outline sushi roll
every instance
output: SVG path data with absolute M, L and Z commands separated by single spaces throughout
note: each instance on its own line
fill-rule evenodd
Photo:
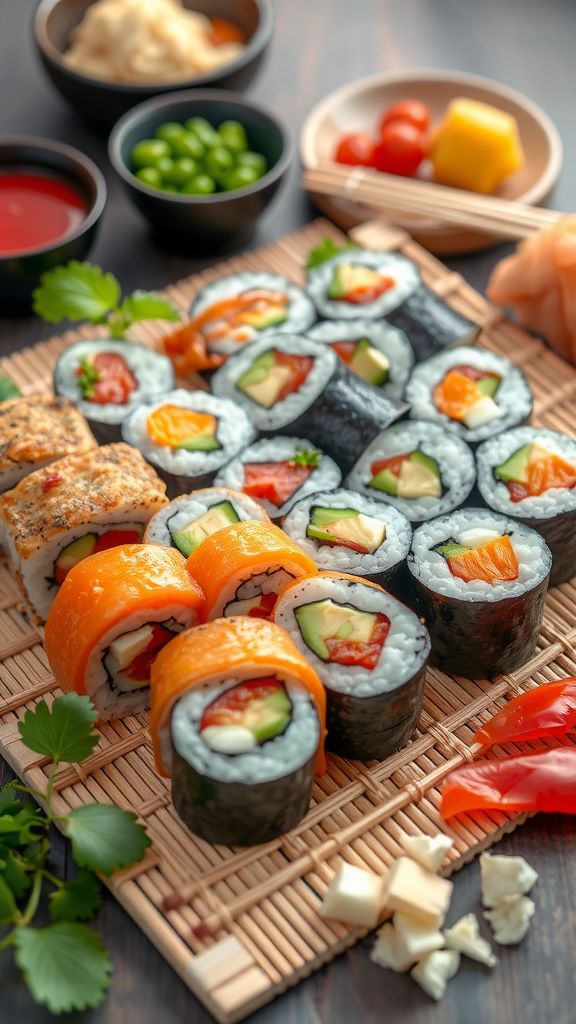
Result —
M 115 545 L 140 542 L 146 525 L 151 516 L 167 503 L 164 484 L 136 450 L 120 443 L 89 450 L 79 455 L 71 455 L 29 475 L 14 488 L 0 497 L 0 542 L 11 559 L 26 596 L 40 621 L 45 619 L 56 595 L 69 570 L 87 556 Z
M 478 678 L 487 678 L 515 671 L 534 655 L 543 613 L 552 560 L 550 550 L 539 534 L 518 522 L 484 509 L 464 509 L 425 524 L 415 530 L 408 566 L 414 578 L 419 608 L 425 619 L 432 638 L 432 662 L 446 673 Z
M 147 526 L 143 538 L 144 542 L 177 548 L 186 558 L 209 536 L 228 526 L 242 521 L 255 520 L 263 522 L 270 522 L 270 518 L 265 511 L 257 502 L 243 494 L 226 488 L 211 487 L 179 497 L 163 508 L 152 517 Z
M 160 653 L 153 666 L 150 727 L 158 773 L 172 778 L 172 797 L 175 809 L 189 829 L 210 843 L 243 847 L 269 841 L 295 827 L 309 809 L 314 772 L 324 772 L 325 693 L 317 675 L 283 630 L 269 622 L 241 617 L 218 620 L 183 633 Z
M 320 492 L 298 501 L 283 521 L 283 529 L 314 561 L 318 569 L 344 572 L 359 576 L 387 588 L 401 587 L 413 530 L 406 516 L 393 507 L 351 490 L 340 489 L 330 492 Z
M 84 418 L 70 399 L 35 395 L 30 397 L 9 399 L 0 404 L 0 493 L 10 489 L 30 473 L 68 455 L 78 454 L 96 447 L 96 442 Z
M 102 444 L 121 440 L 121 424 L 137 405 L 156 395 L 169 391 L 174 387 L 174 371 L 169 358 L 142 344 L 105 338 L 85 340 L 70 345 L 60 356 L 56 364 L 53 381 L 55 393 L 76 402 L 81 413 L 85 416 L 96 436 Z
M 150 703 L 150 668 L 159 651 L 181 631 L 197 624 L 204 600 L 202 592 L 186 571 L 184 558 L 176 550 L 150 545 L 127 544 L 92 555 L 70 571 L 58 593 L 46 620 L 45 647 L 49 663 L 60 689 L 89 696 L 102 721 L 144 711 Z
M 327 694 L 327 748 L 340 756 L 364 761 L 384 759 L 402 747 L 411 738 L 421 710 L 430 642 L 427 630 L 411 610 L 376 585 L 346 574 L 323 571 L 314 578 L 295 581 L 282 591 L 274 611 L 274 622 L 285 629 L 319 675 Z
M 402 399 L 407 382 L 414 363 L 414 352 L 405 334 L 381 320 L 356 319 L 325 321 L 315 325 L 306 334 L 314 340 L 329 345 L 350 369 L 368 383 L 381 388 L 388 395 L 396 399 Z
M 476 474 L 474 456 L 466 443 L 452 432 L 432 423 L 414 421 L 397 424 L 381 433 L 364 452 L 347 479 L 347 487 L 391 504 L 413 522 L 423 521 L 452 510 L 464 502 L 473 488 Z
M 415 368 L 406 388 L 406 398 L 411 404 L 411 418 L 433 421 L 460 435 L 464 440 L 473 445 L 493 435 L 528 421 L 532 413 L 533 397 L 524 375 L 510 360 L 484 349 L 467 346 L 461 346 L 435 356 Z
M 246 414 L 230 401 L 218 398 L 208 392 L 177 389 L 136 407 L 122 425 L 122 434 L 124 441 L 141 451 L 146 460 L 154 466 L 167 485 L 169 498 L 211 485 L 217 472 L 254 440 L 256 432 Z
M 348 472 L 363 450 L 380 431 L 408 412 L 409 407 L 368 384 L 349 369 L 330 347 L 305 337 L 286 335 L 255 342 L 231 358 L 214 376 L 211 383 L 215 394 L 234 401 L 243 409 L 261 435 L 271 437 L 281 434 L 306 437 L 333 458 L 344 473 Z
M 313 561 L 277 526 L 252 520 L 232 525 L 215 533 L 195 549 L 186 561 L 187 569 L 205 593 L 204 621 L 241 615 L 257 618 L 269 618 L 279 592 L 289 583 L 302 576 L 316 574 L 317 570 Z
M 330 490 L 339 486 L 343 475 L 334 461 L 304 438 L 277 437 L 256 442 L 220 471 L 215 480 L 215 484 L 241 492 L 257 501 L 273 520 L 280 520 L 299 499 L 321 490 Z
M 400 254 L 359 249 L 347 249 L 310 271 L 307 290 L 321 316 L 331 320 L 354 320 L 359 314 L 365 319 L 378 320 L 383 317 L 394 327 L 404 332 L 415 352 L 417 361 L 424 360 L 451 345 L 473 341 L 478 332 L 478 326 L 456 312 L 422 282 L 419 270 L 415 263 Z
M 567 581 L 576 574 L 576 441 L 559 432 L 526 426 L 502 433 L 480 445 L 476 453 L 478 472 L 478 486 L 483 499 L 491 509 L 536 530 L 544 538 L 552 553 L 553 560 L 550 585 L 554 586 Z

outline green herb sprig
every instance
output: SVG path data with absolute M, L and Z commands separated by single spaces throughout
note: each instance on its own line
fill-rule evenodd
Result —
M 0 792 L 0 925 L 10 928 L 0 942 L 0 951 L 13 947 L 15 958 L 34 999 L 54 1013 L 95 1007 L 102 1001 L 109 983 L 112 965 L 97 933 L 81 921 L 90 920 L 101 905 L 100 883 L 94 871 L 109 876 L 115 870 L 141 861 L 150 842 L 144 827 L 136 822 L 136 815 L 113 805 L 92 804 L 79 806 L 60 816 L 51 805 L 58 762 L 79 763 L 91 754 L 99 739 L 93 727 L 98 715 L 89 699 L 72 692 L 54 700 L 51 708 L 42 700 L 34 711 L 28 710 L 18 727 L 23 741 L 30 749 L 53 760 L 46 794 L 13 781 Z M 54 822 L 71 841 L 73 857 L 80 870 L 71 881 L 61 881 L 46 868 L 50 845 L 48 828 Z M 33 922 L 46 886 L 51 890 L 47 896 L 52 925 L 35 929 Z M 46 812 L 18 799 L 20 790 L 44 801 Z
M 321 456 L 319 452 L 305 449 L 306 448 L 297 447 L 291 460 L 292 464 L 308 467 L 316 467 L 319 465 Z
M 342 246 L 338 246 L 329 236 L 325 236 L 319 245 L 310 251 L 305 266 L 306 269 L 312 269 L 318 266 L 337 255 L 348 250 L 359 248 L 355 243 L 349 242 Z
M 10 377 L 4 376 L 0 376 L 0 403 L 12 398 L 21 397 L 21 392 L 20 390 Z

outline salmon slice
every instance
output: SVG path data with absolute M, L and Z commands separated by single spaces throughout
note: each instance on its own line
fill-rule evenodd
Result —
M 477 402 L 481 396 L 474 382 L 462 373 L 451 370 L 440 384 L 433 389 L 433 401 L 439 411 L 452 419 L 462 421 L 471 406 Z
M 464 553 L 447 559 L 451 574 L 467 582 L 479 580 L 492 584 L 502 581 L 510 581 L 518 578 L 518 561 L 509 537 L 506 535 L 487 544 Z
M 576 484 L 576 469 L 556 454 L 550 453 L 547 458 L 538 460 L 528 465 L 528 488 L 530 496 L 538 496 L 551 488 L 563 488 L 572 489 Z

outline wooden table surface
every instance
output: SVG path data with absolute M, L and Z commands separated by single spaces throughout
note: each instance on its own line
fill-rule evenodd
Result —
M 486 75 L 519 89 L 543 107 L 557 124 L 565 145 L 565 167 L 551 205 L 566 211 L 576 209 L 576 120 L 574 116 L 574 41 L 576 37 L 576 4 L 569 0 L 348 0 L 275 0 L 276 29 L 267 65 L 248 94 L 275 109 L 290 125 L 295 138 L 310 107 L 331 90 L 358 77 L 379 71 L 413 67 L 455 68 Z M 524 855 L 541 876 L 533 894 L 538 908 L 529 933 L 520 947 L 501 947 L 499 964 L 493 971 L 467 960 L 449 987 L 444 1002 L 436 1006 L 408 977 L 381 970 L 369 961 L 370 938 L 250 1018 L 252 1024 L 416 1024 L 572 1024 L 576 1018 L 576 821 L 542 814 L 499 844 L 498 852 Z M 72 143 L 95 159 L 107 177 L 109 198 L 98 241 L 89 257 L 117 275 L 125 290 L 160 287 L 212 262 L 172 256 L 153 247 L 138 214 L 129 206 L 107 160 L 105 142 L 83 126 L 48 82 L 35 59 L 31 23 L 36 0 L 0 0 L 0 134 L 36 134 Z M 68 1020 L 104 1024 L 205 1024 L 212 1019 L 119 906 L 107 895 L 96 922 L 114 962 L 113 984 L 105 1003 L 95 1011 L 69 1015 Z M 267 243 L 306 223 L 315 213 L 299 188 L 299 169 L 296 161 L 287 185 L 259 225 L 252 244 Z M 0 1020 L 20 1024 L 44 1024 L 52 1019 L 45 1009 L 35 1005 L 6 952 L 0 957 Z M 0 353 L 5 354 L 55 332 L 33 317 L 0 322 Z M 478 863 L 457 874 L 449 924 L 471 909 L 480 913 Z M 481 290 L 505 246 L 483 254 L 447 261 Z M 66 872 L 69 854 L 64 840 L 54 837 L 54 865 Z M 0 761 L 0 785 L 12 776 Z

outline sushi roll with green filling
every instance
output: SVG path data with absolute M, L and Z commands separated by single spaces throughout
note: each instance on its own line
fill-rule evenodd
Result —
M 331 347 L 352 372 L 368 383 L 381 388 L 387 394 L 396 399 L 401 399 L 414 363 L 414 351 L 404 333 L 392 327 L 382 320 L 355 319 L 347 320 L 326 321 L 315 325 L 307 332 L 307 336 Z
M 193 492 L 175 499 L 153 516 L 148 525 L 143 538 L 144 542 L 177 548 L 186 558 L 208 537 L 226 527 L 242 521 L 255 520 L 269 523 L 269 516 L 257 502 L 243 494 L 226 488 L 213 487 Z

